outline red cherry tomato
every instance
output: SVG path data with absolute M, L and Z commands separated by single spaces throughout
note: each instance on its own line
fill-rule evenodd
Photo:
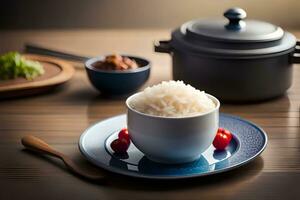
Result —
M 118 137 L 120 139 L 126 139 L 130 144 L 130 136 L 128 132 L 127 128 L 124 128 L 119 132 Z
M 218 131 L 216 132 L 224 132 L 226 130 L 223 128 L 218 128 Z
M 232 136 L 231 132 L 225 129 L 223 132 L 223 134 L 227 135 L 227 136 L 231 142 Z
M 218 131 L 216 132 L 220 132 L 223 133 L 228 136 L 229 139 L 230 137 L 230 141 L 232 139 L 232 135 L 231 132 L 223 128 L 218 128 Z
M 110 145 L 112 149 L 115 153 L 119 153 L 121 154 L 126 153 L 126 152 L 128 149 L 130 144 L 126 139 L 122 138 L 123 139 L 115 139 Z
M 217 133 L 215 137 L 213 142 L 213 146 L 218 150 L 224 150 L 229 144 L 232 138 L 232 136 L 231 132 L 225 129 L 221 128 L 219 128 Z

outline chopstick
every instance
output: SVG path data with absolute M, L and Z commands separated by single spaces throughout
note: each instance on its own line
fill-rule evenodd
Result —
M 24 47 L 24 51 L 27 53 L 31 53 L 35 54 L 51 56 L 68 60 L 72 61 L 83 62 L 84 62 L 89 59 L 89 57 L 81 56 L 72 54 L 59 51 L 42 47 L 38 45 L 30 43 L 25 43 Z

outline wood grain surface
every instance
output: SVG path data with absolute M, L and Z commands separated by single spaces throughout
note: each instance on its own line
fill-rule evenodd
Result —
M 69 173 L 59 160 L 43 156 L 38 156 L 28 151 L 24 150 L 20 142 L 21 137 L 28 134 L 34 135 L 44 140 L 56 149 L 68 155 L 79 165 L 84 169 L 95 173 L 99 172 L 106 173 L 87 162 L 80 153 L 78 149 L 78 139 L 82 132 L 94 122 L 125 112 L 124 101 L 126 97 L 112 98 L 101 96 L 90 84 L 83 69 L 77 69 L 72 80 L 63 86 L 50 93 L 39 96 L 0 101 L 0 199 L 127 199 L 273 199 L 299 199 L 300 163 L 300 65 L 295 65 L 293 86 L 284 96 L 270 101 L 253 104 L 235 105 L 223 104 L 221 108 L 222 112 L 238 115 L 262 126 L 268 134 L 269 140 L 268 146 L 261 156 L 251 163 L 245 166 L 227 173 L 207 177 L 177 181 L 148 181 L 109 174 L 111 178 L 111 185 L 105 186 L 84 181 Z M 48 31 L 20 31 L 0 32 L 0 52 L 20 49 L 25 41 L 34 42 L 49 47 L 84 55 L 96 55 L 114 52 L 122 52 L 139 55 L 151 59 L 153 66 L 150 79 L 145 86 L 171 79 L 171 63 L 168 55 L 158 54 L 153 53 L 152 44 L 153 40 L 168 38 L 169 34 L 168 30 L 98 30 Z M 300 37 L 300 32 L 293 32 Z

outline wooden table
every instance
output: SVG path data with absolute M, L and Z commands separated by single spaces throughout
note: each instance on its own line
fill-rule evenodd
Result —
M 220 111 L 241 116 L 258 124 L 264 128 L 268 134 L 269 140 L 268 146 L 261 156 L 246 166 L 227 173 L 209 177 L 178 181 L 147 181 L 128 178 L 116 175 L 111 176 L 112 185 L 104 186 L 86 182 L 68 173 L 60 161 L 46 157 L 38 156 L 22 149 L 20 138 L 27 134 L 33 134 L 45 140 L 54 147 L 70 156 L 83 168 L 96 172 L 101 170 L 88 163 L 78 151 L 78 139 L 81 134 L 88 126 L 97 121 L 125 112 L 124 98 L 103 98 L 91 87 L 83 70 L 78 69 L 73 79 L 63 87 L 44 95 L 19 99 L 0 101 L 0 199 L 136 199 L 270 199 L 299 199 L 300 169 L 300 124 L 299 120 L 300 88 L 300 66 L 295 66 L 293 86 L 285 96 L 265 103 L 245 105 L 223 105 Z M 16 31 L 0 32 L 0 52 L 20 49 L 25 41 L 33 42 L 50 47 L 85 55 L 94 55 L 115 52 L 123 52 L 147 57 L 153 61 L 153 68 L 150 80 L 146 85 L 154 84 L 171 78 L 171 65 L 169 55 L 155 54 L 152 50 L 152 40 L 170 37 L 168 30 L 108 30 L 104 31 L 90 30 L 70 31 Z M 300 38 L 300 33 L 295 32 Z

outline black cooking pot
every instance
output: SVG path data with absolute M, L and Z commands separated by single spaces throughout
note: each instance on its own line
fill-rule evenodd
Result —
M 171 40 L 155 43 L 155 52 L 170 53 L 173 61 L 173 78 L 176 80 L 181 80 L 209 93 L 225 101 L 255 101 L 267 99 L 282 95 L 291 86 L 292 80 L 292 63 L 300 63 L 300 59 L 296 53 L 300 53 L 299 42 L 297 42 L 295 36 L 290 33 L 284 31 L 279 27 L 266 22 L 251 20 L 243 20 L 246 16 L 246 12 L 240 8 L 231 8 L 223 14 L 228 19 L 198 20 L 188 22 L 172 32 Z

